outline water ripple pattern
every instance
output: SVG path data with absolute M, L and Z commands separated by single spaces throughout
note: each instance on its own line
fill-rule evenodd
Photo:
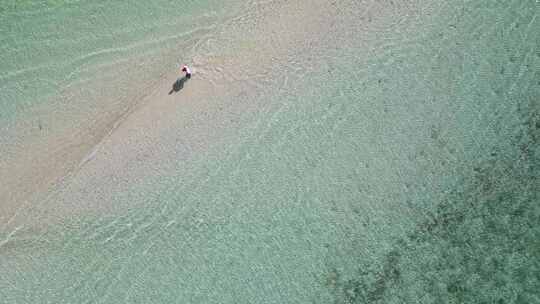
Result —
M 112 1 L 55 1 L 35 3 L 8 1 L 0 6 L 0 48 L 11 55 L 1 55 L 0 128 L 0 168 L 10 169 L 11 175 L 1 174 L 0 193 L 17 203 L 0 205 L 0 253 L 0 303 L 526 303 L 540 303 L 540 209 L 538 205 L 540 161 L 540 101 L 539 4 L 535 0 L 491 1 L 338 0 L 324 1 L 252 0 L 239 2 L 197 1 L 120 2 Z M 167 94 L 178 77 L 175 64 L 188 61 L 195 74 L 177 93 Z M 23 125 L 39 116 L 39 130 L 55 135 L 44 139 L 32 132 L 21 140 L 11 126 Z M 105 14 L 118 11 L 99 22 L 90 18 L 70 23 L 67 13 Z M 15 147 L 39 147 L 50 156 L 39 158 L 30 148 L 25 159 Z M 59 19 L 66 23 L 48 22 L 41 32 L 26 23 Z M 54 42 L 71 46 L 65 50 L 43 47 Z M 85 127 L 65 132 L 79 118 Z M 55 112 L 63 113 L 54 124 L 46 119 Z M 42 177 L 58 176 L 54 183 L 45 184 Z M 35 98 L 39 90 L 54 100 Z M 21 41 L 20 31 L 36 38 Z M 28 85 L 42 79 L 47 81 L 28 90 Z M 90 111 L 72 111 L 80 106 Z

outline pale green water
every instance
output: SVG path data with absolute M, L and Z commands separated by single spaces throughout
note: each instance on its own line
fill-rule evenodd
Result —
M 90 216 L 69 220 L 45 233 L 19 240 L 24 245 L 0 256 L 0 296 L 3 303 L 440 303 L 540 303 L 540 242 L 538 192 L 540 117 L 540 70 L 538 5 L 533 1 L 436 3 L 425 10 L 432 12 L 375 34 L 358 37 L 358 23 L 336 24 L 335 35 L 315 44 L 312 49 L 300 50 L 287 68 L 291 76 L 273 81 L 258 96 L 271 106 L 255 114 L 225 149 L 215 149 L 192 163 L 190 172 L 180 171 L 152 179 L 148 188 L 133 182 L 131 192 L 113 197 L 120 203 L 137 205 L 123 214 L 97 218 Z M 137 9 L 134 4 L 123 16 L 128 19 L 153 9 Z M 2 55 L 2 63 L 14 71 L 24 69 Z M 28 78 L 23 73 L 8 77 L 6 88 L 20 86 L 12 77 Z M 117 41 L 119 47 L 142 39 L 134 37 Z M 343 13 L 343 21 L 362 13 L 351 10 Z M 214 6 L 193 7 L 194 15 Z M 395 12 L 397 23 L 401 6 L 388 4 Z M 2 109 L 15 114 L 19 108 L 2 105 Z M 54 87 L 43 84 L 43 89 L 55 94 Z M 84 11 L 84 4 L 74 2 L 73 7 Z M 10 93 L 24 100 L 32 97 Z
M 224 5 L 218 5 L 220 1 L 170 1 L 134 2 L 104 1 L 3 1 L 0 7 L 0 18 L 1 48 L 0 64 L 2 84 L 1 113 L 1 122 L 41 102 L 52 102 L 47 97 L 59 95 L 62 90 L 75 84 L 81 86 L 88 82 L 109 77 L 117 77 L 117 85 L 121 87 L 123 78 L 130 78 L 129 74 L 117 73 L 113 75 L 94 75 L 102 74 L 105 67 L 117 64 L 116 69 L 121 70 L 126 68 L 119 62 L 126 61 L 130 64 L 148 61 L 170 48 L 190 32 L 204 26 L 210 26 L 218 14 L 225 15 Z M 235 10 L 236 5 L 230 5 L 231 10 Z

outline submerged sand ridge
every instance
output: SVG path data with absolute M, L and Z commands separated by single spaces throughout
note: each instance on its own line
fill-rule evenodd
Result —
M 80 66 L 76 66 L 76 62 L 66 63 L 65 68 L 74 66 L 75 70 L 69 72 L 62 81 L 58 82 L 58 93 L 53 96 L 43 95 L 39 98 L 51 100 L 46 104 L 38 103 L 23 114 L 19 114 L 20 118 L 11 123 L 1 124 L 0 171 L 0 217 L 3 223 L 13 220 L 12 216 L 19 210 L 23 211 L 33 208 L 47 197 L 49 193 L 76 170 L 99 142 L 116 128 L 118 124 L 136 108 L 142 100 L 160 85 L 167 70 L 175 66 L 174 62 L 179 60 L 177 49 L 187 49 L 212 28 L 217 19 L 203 16 L 200 20 L 194 17 L 193 30 L 179 25 L 179 31 L 173 35 L 162 37 L 145 37 L 145 40 L 125 46 L 100 52 L 80 61 Z M 169 26 L 182 22 L 173 21 Z M 39 79 L 41 83 L 48 79 Z M 157 41 L 162 48 L 157 48 Z
M 11 166 L 20 163 L 19 178 L 6 178 L 6 201 L 15 201 L 4 214 L 12 214 L 20 205 L 22 198 L 27 197 L 28 208 L 33 209 L 34 200 L 47 209 L 53 200 L 57 209 L 59 200 L 55 193 L 44 201 L 43 194 L 55 189 L 71 198 L 64 212 L 69 213 L 80 208 L 88 210 L 108 209 L 106 195 L 100 188 L 116 184 L 112 181 L 121 176 L 124 181 L 139 181 L 154 175 L 166 175 L 167 170 L 177 170 L 176 164 L 188 161 L 192 155 L 203 153 L 210 145 L 215 146 L 226 142 L 221 132 L 238 128 L 242 120 L 249 120 L 249 113 L 265 111 L 276 105 L 258 102 L 266 90 L 274 90 L 278 86 L 294 86 L 295 77 L 299 78 L 310 70 L 319 68 L 308 62 L 290 61 L 299 51 L 317 52 L 327 41 L 340 12 L 339 8 L 331 3 L 320 2 L 309 5 L 279 1 L 265 4 L 253 4 L 215 31 L 207 33 L 202 40 L 196 40 L 192 50 L 194 67 L 196 74 L 181 91 L 169 96 L 170 88 L 178 75 L 176 71 L 165 74 L 144 89 L 148 93 L 135 89 L 138 108 L 105 113 L 96 122 L 102 131 L 74 133 L 71 140 L 62 133 L 41 142 L 42 148 L 27 151 L 26 161 L 16 161 L 5 164 Z M 375 15 L 382 10 L 366 6 L 366 14 Z M 86 201 L 73 209 L 72 201 Z M 106 191 L 121 192 L 127 189 L 111 189 Z M 25 165 L 29 159 L 33 159 L 32 166 Z M 48 150 L 54 145 L 58 150 Z M 155 160 L 147 163 L 140 160 Z

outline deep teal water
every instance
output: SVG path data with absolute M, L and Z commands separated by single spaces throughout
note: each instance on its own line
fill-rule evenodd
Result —
M 227 148 L 214 149 L 193 162 L 191 172 L 180 171 L 148 181 L 151 186 L 116 195 L 118 202 L 138 204 L 121 215 L 79 217 L 67 220 L 44 233 L 24 234 L 0 251 L 0 293 L 4 303 L 64 302 L 69 303 L 395 303 L 540 303 L 540 209 L 539 205 L 540 71 L 538 4 L 533 1 L 436 2 L 416 20 L 389 27 L 388 31 L 358 38 L 358 23 L 336 25 L 338 33 L 310 49 L 299 51 L 293 62 L 300 66 L 315 66 L 261 91 L 260 98 L 274 105 L 250 118 Z M 344 12 L 344 20 L 356 15 L 356 11 Z M 395 15 L 399 16 L 399 5 L 395 3 Z

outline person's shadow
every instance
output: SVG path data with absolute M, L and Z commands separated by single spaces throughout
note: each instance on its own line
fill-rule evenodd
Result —
M 169 93 L 170 96 L 173 92 L 177 92 L 179 91 L 183 88 L 185 83 L 190 79 L 185 76 L 180 78 L 179 78 L 173 83 L 171 91 Z

